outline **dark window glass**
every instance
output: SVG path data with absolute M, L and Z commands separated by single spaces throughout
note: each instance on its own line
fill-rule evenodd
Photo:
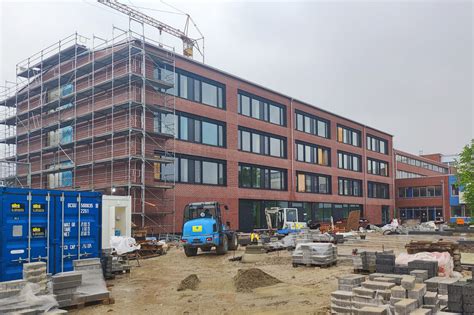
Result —
M 348 144 L 359 147 L 361 144 L 361 132 L 350 128 L 339 125 L 337 128 L 337 141 L 343 143 Z
M 327 175 L 308 173 L 297 172 L 297 192 L 302 192 L 324 194 L 331 194 L 331 177 Z
M 328 148 L 322 147 L 312 144 L 300 142 L 296 142 L 296 160 L 299 161 L 316 164 L 326 166 L 330 166 L 330 149 Z
M 286 125 L 285 121 L 286 108 L 285 106 L 276 104 L 262 98 L 249 94 L 245 92 L 239 91 L 238 98 L 240 103 L 238 109 L 240 114 L 283 126 Z
M 286 139 L 281 138 L 274 136 L 263 134 L 257 131 L 248 129 L 243 130 L 243 129 L 239 127 L 239 150 L 250 152 L 263 155 L 268 155 L 282 158 L 286 157 Z
M 342 178 L 338 178 L 338 193 L 339 195 L 352 196 L 362 196 L 362 181 L 353 179 Z
M 389 186 L 388 184 L 373 182 L 368 182 L 368 197 L 371 198 L 385 199 L 389 199 Z
M 386 162 L 375 160 L 368 158 L 367 161 L 367 173 L 375 175 L 386 176 L 388 176 L 388 163 Z
M 359 155 L 338 151 L 338 168 L 360 172 L 361 170 L 361 156 Z
M 300 131 L 318 136 L 326 138 L 329 138 L 329 122 L 325 120 L 309 114 L 298 111 L 296 111 L 296 124 L 295 129 Z
M 266 189 L 273 190 L 286 190 L 286 170 L 276 169 L 260 166 L 254 165 L 250 165 L 239 163 L 239 187 L 248 188 Z

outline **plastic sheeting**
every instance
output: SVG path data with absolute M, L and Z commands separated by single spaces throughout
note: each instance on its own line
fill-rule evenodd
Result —
M 448 252 L 420 252 L 415 254 L 407 254 L 403 253 L 398 256 L 395 261 L 396 265 L 408 265 L 408 262 L 416 260 L 433 261 L 438 261 L 438 276 L 445 277 L 454 277 L 455 275 L 453 271 L 454 267 L 453 259 Z
M 120 255 L 134 251 L 140 249 L 140 245 L 136 243 L 135 239 L 131 237 L 119 236 L 112 236 L 110 240 L 110 246 L 116 251 L 118 255 Z
M 40 293 L 41 289 L 39 285 L 35 283 L 28 282 L 19 293 L 13 296 L 6 298 L 0 300 L 0 314 L 19 311 L 23 309 L 32 309 L 39 310 L 45 312 L 53 309 L 59 305 L 53 295 L 36 295 Z

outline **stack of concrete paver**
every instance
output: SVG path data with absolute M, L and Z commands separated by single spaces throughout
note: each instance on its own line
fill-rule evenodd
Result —
M 362 275 L 358 275 L 348 274 L 349 275 L 345 275 L 337 277 L 338 281 L 338 290 L 343 291 L 352 291 L 353 288 L 360 287 L 362 283 L 366 280 L 366 277 Z
M 362 259 L 362 269 L 366 271 L 368 271 L 372 273 L 375 272 L 376 266 L 376 252 L 364 251 L 363 250 L 360 254 Z
M 102 252 L 101 261 L 103 272 L 104 278 L 108 280 L 113 278 L 114 280 L 115 276 L 112 271 L 112 265 L 113 261 L 112 250 L 110 249 L 103 249 Z
M 73 262 L 74 270 L 82 274 L 82 281 L 81 286 L 77 288 L 77 293 L 76 299 L 78 303 L 85 303 L 94 301 L 107 300 L 110 298 L 110 292 L 107 290 L 103 275 L 102 266 L 99 258 L 88 258 L 90 259 L 74 260 Z
M 436 277 L 438 274 L 438 263 L 439 262 L 435 261 L 416 260 L 408 262 L 408 268 L 410 272 L 414 270 L 427 270 L 428 274 L 428 278 Z
M 474 283 L 470 282 L 459 281 L 448 285 L 448 304 L 447 304 L 449 311 L 462 313 L 463 314 L 474 314 Z
M 5 299 L 13 296 L 19 294 L 21 290 L 25 287 L 26 283 L 27 283 L 26 280 L 11 280 L 13 281 L 0 282 L 0 299 Z
M 82 283 L 82 273 L 71 271 L 73 272 L 65 272 L 56 274 L 52 276 L 52 286 L 53 292 L 60 307 L 65 307 L 77 304 L 75 298 L 76 293 L 78 288 Z
M 377 273 L 392 273 L 394 272 L 395 262 L 395 255 L 392 253 L 387 253 L 381 252 L 383 253 L 376 253 L 376 269 Z
M 34 262 L 32 263 L 27 263 L 23 264 L 23 279 L 31 283 L 35 283 L 39 285 L 40 289 L 40 293 L 47 294 L 47 285 L 46 262 Z
M 302 265 L 306 265 L 327 266 L 335 264 L 337 261 L 337 248 L 334 244 L 328 243 L 302 243 L 297 245 L 292 255 L 292 260 L 293 266 Z
M 397 274 L 404 275 L 408 275 L 410 271 L 408 267 L 409 266 L 401 265 L 395 265 L 394 268 L 394 273 Z
M 427 290 L 431 292 L 437 292 L 438 294 L 438 298 L 440 306 L 441 309 L 447 306 L 448 300 L 448 285 L 457 282 L 458 280 L 453 278 L 439 277 L 435 277 L 425 280 L 425 284 L 427 285 Z
M 428 271 L 426 270 L 412 270 L 411 272 L 410 270 L 410 275 L 415 277 L 415 281 L 418 283 L 424 283 L 424 281 L 428 279 Z

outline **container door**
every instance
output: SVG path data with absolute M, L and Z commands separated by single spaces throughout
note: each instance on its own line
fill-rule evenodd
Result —
M 99 221 L 100 198 L 94 197 L 87 197 L 81 196 L 81 193 L 68 193 L 70 192 L 56 196 L 56 203 L 55 216 L 57 221 L 56 230 L 57 246 L 55 246 L 55 273 L 60 272 L 73 270 L 73 260 L 89 258 L 95 257 L 99 257 L 100 247 L 100 219 Z
M 8 281 L 22 278 L 23 263 L 45 261 L 51 266 L 51 261 L 48 260 L 49 249 L 48 242 L 48 212 L 49 207 L 48 194 L 36 191 L 18 190 L 8 192 L 6 190 L 1 199 L 2 207 L 2 215 L 0 220 L 1 232 L 1 244 L 2 244 L 0 281 Z

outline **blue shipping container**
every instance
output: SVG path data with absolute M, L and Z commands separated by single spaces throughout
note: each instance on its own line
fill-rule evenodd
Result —
M 47 262 L 47 273 L 54 273 L 73 270 L 72 260 L 100 257 L 101 243 L 102 194 L 97 192 L 83 192 L 31 189 L 9 188 L 0 188 L 0 225 L 1 229 L 0 238 L 0 281 L 8 281 L 22 278 L 22 271 L 23 263 L 42 261 Z

